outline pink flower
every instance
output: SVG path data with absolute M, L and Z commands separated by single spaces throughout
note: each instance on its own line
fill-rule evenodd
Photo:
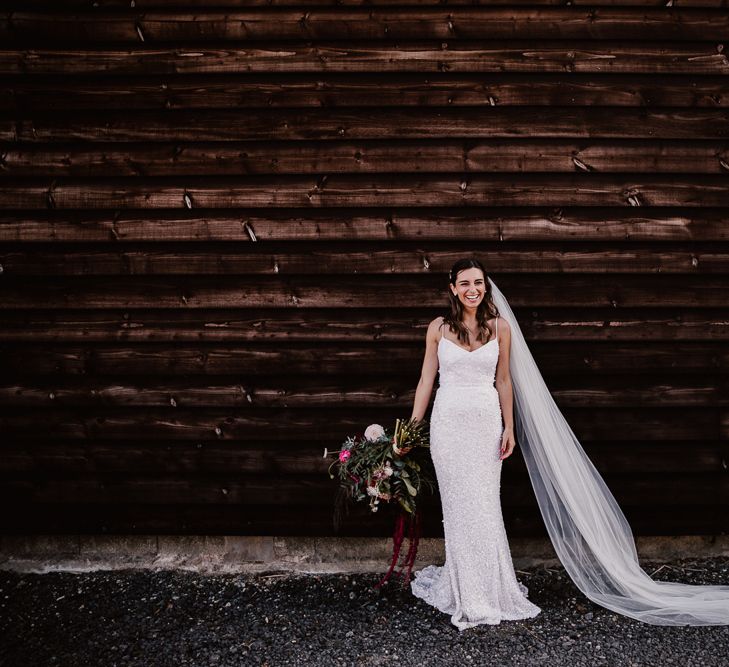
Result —
M 351 456 L 351 452 L 348 450 L 341 450 L 339 454 L 339 461 L 342 462 L 346 462 Z

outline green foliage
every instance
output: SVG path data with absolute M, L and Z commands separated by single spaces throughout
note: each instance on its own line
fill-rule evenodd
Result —
M 414 515 L 417 499 L 424 489 L 435 493 L 435 475 L 430 454 L 427 421 L 397 419 L 392 433 L 374 423 L 364 432 L 368 435 L 348 436 L 338 452 L 332 452 L 337 456 L 329 467 L 329 478 L 339 477 L 339 487 L 335 504 L 334 524 L 337 529 L 341 522 L 341 516 L 348 503 L 368 500 L 372 512 L 377 511 L 380 503 L 397 503 L 402 510 Z

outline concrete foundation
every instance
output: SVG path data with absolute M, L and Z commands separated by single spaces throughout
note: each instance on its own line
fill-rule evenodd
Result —
M 392 552 L 391 538 L 235 536 L 33 535 L 33 536 L 0 536 L 0 569 L 28 572 L 115 570 L 120 569 L 176 569 L 207 573 L 330 573 L 385 572 Z M 670 562 L 685 558 L 716 557 L 729 557 L 729 535 L 715 536 L 674 536 L 638 537 L 636 542 L 640 559 L 655 562 Z M 559 565 L 549 540 L 510 538 L 511 552 L 516 568 Z M 428 538 L 420 541 L 415 569 L 431 563 L 442 564 L 445 556 L 443 539 Z M 405 541 L 402 559 L 409 544 Z

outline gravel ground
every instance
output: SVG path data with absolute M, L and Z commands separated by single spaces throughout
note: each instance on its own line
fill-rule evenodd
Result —
M 0 571 L 0 664 L 27 667 L 35 665 L 85 665 L 111 667 L 115 665 L 259 665 L 327 665 L 426 665 L 592 666 L 723 666 L 729 665 L 729 626 L 679 627 L 650 626 L 613 613 L 584 599 L 561 568 L 519 570 L 519 578 L 530 588 L 530 598 L 544 610 L 537 618 L 457 631 L 447 616 L 416 598 L 394 578 L 383 590 L 372 590 L 380 575 L 201 575 L 187 572 L 136 570 L 114 572 L 27 574 Z M 729 559 L 714 558 L 661 565 L 642 562 L 644 568 L 658 579 L 700 583 L 729 583 Z

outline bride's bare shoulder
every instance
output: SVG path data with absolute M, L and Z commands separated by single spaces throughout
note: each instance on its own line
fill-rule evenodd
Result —
M 445 321 L 444 316 L 438 316 L 430 322 L 429 327 L 430 330 L 432 328 L 437 330 L 438 329 L 443 325 Z
M 444 316 L 438 316 L 429 323 L 427 332 L 427 336 L 431 338 L 437 339 L 440 334 L 440 330 L 444 323 Z
M 508 322 L 505 318 L 499 316 L 492 321 L 492 329 L 496 324 L 497 319 L 498 320 L 498 324 L 499 331 L 500 335 L 502 332 L 509 336 L 510 332 L 510 326 Z

